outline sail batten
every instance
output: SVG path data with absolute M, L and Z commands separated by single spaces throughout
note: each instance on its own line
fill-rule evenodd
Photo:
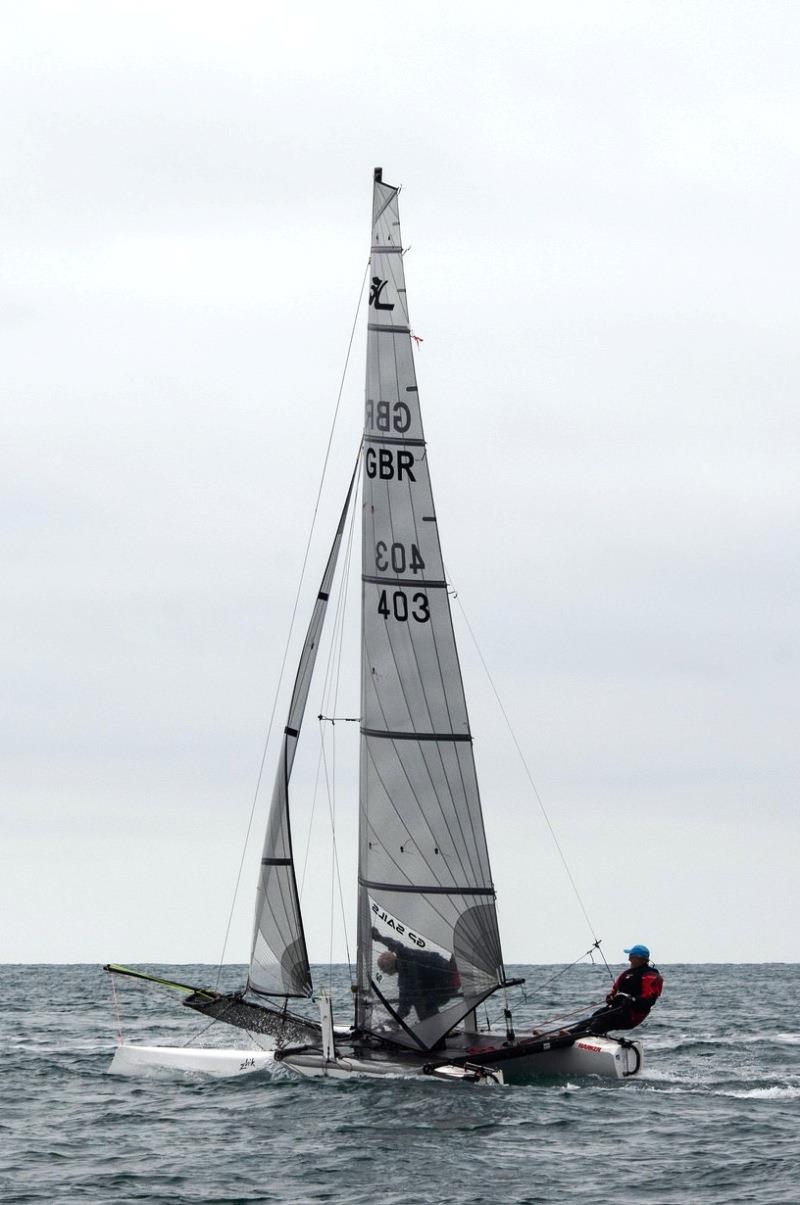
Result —
M 459 885 L 449 886 L 440 886 L 369 882 L 364 880 L 360 880 L 360 885 L 372 889 L 413 893 L 427 895 L 439 894 L 446 895 L 486 895 L 494 897 L 495 892 L 493 886 L 479 887 Z
M 362 672 L 357 1023 L 364 1029 L 388 1026 L 395 1041 L 427 1050 L 503 981 L 502 958 L 469 723 L 454 634 L 419 402 L 408 311 L 396 190 L 375 173 L 364 436 L 362 554 Z
M 313 988 L 305 939 L 293 857 L 289 805 L 289 784 L 323 626 L 356 477 L 356 470 L 350 483 L 304 642 L 289 709 L 271 803 L 260 868 L 247 990 L 262 996 L 303 997 L 311 995 Z
M 471 742 L 473 737 L 468 733 L 449 733 L 409 731 L 410 732 L 382 730 L 371 728 L 369 729 L 362 727 L 361 732 L 364 736 L 397 740 L 405 740 L 446 742 L 461 741 Z

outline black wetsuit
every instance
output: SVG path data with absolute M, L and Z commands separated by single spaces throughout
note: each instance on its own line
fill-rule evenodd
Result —
M 630 1029 L 640 1024 L 647 1016 L 660 995 L 663 987 L 663 979 L 656 967 L 647 964 L 626 968 L 617 978 L 608 994 L 606 1007 L 597 1011 L 582 1027 L 583 1032 L 601 1035 L 613 1029 Z

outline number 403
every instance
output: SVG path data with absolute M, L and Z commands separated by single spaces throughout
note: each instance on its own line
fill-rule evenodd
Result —
M 412 595 L 410 607 L 408 596 L 401 590 L 397 590 L 390 594 L 387 590 L 381 590 L 378 605 L 378 613 L 386 619 L 391 617 L 401 622 L 407 622 L 409 618 L 421 623 L 429 622 L 430 617 L 430 607 L 427 595 L 422 592 L 417 592 Z
M 425 567 L 425 563 L 415 542 L 410 545 L 410 555 L 403 543 L 397 542 L 392 544 L 390 548 L 384 540 L 376 543 L 376 554 L 375 561 L 377 569 L 381 572 L 385 572 L 391 567 L 392 571 L 399 574 L 409 571 L 415 574 L 422 572 Z

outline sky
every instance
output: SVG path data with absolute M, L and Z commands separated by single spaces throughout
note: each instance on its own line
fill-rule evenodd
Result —
M 794 3 L 419 3 L 146 3 L 6 3 L 0 40 L 3 260 L 0 276 L 0 507 L 2 648 L 0 962 L 246 962 L 254 891 L 277 744 L 270 740 L 261 789 L 253 803 L 270 712 L 281 730 L 297 651 L 357 449 L 362 415 L 365 317 L 356 307 L 368 256 L 372 167 L 400 186 L 405 264 L 432 477 L 465 677 L 506 961 L 572 963 L 598 936 L 612 964 L 632 942 L 647 942 L 657 962 L 798 961 L 798 469 L 797 214 L 800 209 L 800 11 Z M 356 726 L 336 725 L 335 812 L 345 923 L 328 851 L 330 803 L 316 788 L 320 699 L 313 690 L 294 784 L 296 849 L 315 814 L 302 895 L 312 961 L 352 957 L 355 912 Z M 356 326 L 283 682 L 281 665 L 354 321 Z M 576 899 L 514 743 L 518 742 L 584 906 Z M 343 673 L 339 714 L 358 715 L 356 667 Z M 482 667 L 485 662 L 511 725 L 512 738 Z

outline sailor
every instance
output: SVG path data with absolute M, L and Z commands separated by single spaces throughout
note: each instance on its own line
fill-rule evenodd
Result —
M 382 974 L 398 977 L 398 999 L 395 1012 L 398 1019 L 406 1018 L 413 1006 L 420 1021 L 436 1015 L 447 1001 L 460 994 L 460 982 L 453 958 L 448 960 L 432 951 L 426 951 L 408 947 L 395 939 L 382 935 L 373 926 L 372 939 L 388 948 L 378 956 L 377 965 Z
M 650 950 L 646 945 L 636 944 L 624 951 L 628 956 L 629 966 L 616 979 L 606 997 L 606 1007 L 597 1011 L 587 1022 L 585 1032 L 601 1035 L 613 1029 L 630 1029 L 640 1024 L 647 1016 L 662 992 L 663 979 L 657 968 L 650 963 Z

